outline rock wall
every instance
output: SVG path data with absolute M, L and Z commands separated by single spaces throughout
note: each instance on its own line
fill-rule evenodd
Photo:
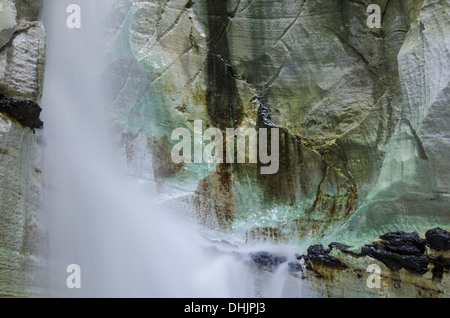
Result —
M 34 253 L 36 246 L 43 243 L 44 236 L 39 226 L 42 217 L 39 211 L 40 197 L 42 189 L 41 176 L 41 147 L 40 143 L 42 123 L 39 118 L 41 110 L 39 104 L 42 95 L 45 59 L 45 34 L 42 22 L 39 21 L 43 1 L 38 0 L 0 0 L 0 152 L 0 297 L 21 297 L 39 294 L 42 290 L 34 282 L 35 271 L 33 269 L 39 261 Z
M 111 35 L 112 81 L 117 93 L 114 103 L 117 120 L 124 132 L 123 144 L 130 166 L 138 177 L 149 178 L 142 162 L 153 153 L 153 170 L 160 190 L 174 197 L 184 197 L 200 221 L 210 227 L 239 232 L 249 238 L 278 239 L 295 237 L 320 240 L 325 236 L 368 242 L 389 230 L 418 230 L 422 235 L 428 228 L 439 226 L 448 227 L 446 176 L 447 132 L 448 115 L 442 110 L 448 98 L 448 3 L 444 1 L 407 0 L 403 1 L 376 0 L 382 12 L 382 28 L 372 29 L 366 25 L 367 5 L 360 1 L 322 0 L 318 1 L 220 0 L 124 1 L 115 5 L 114 16 L 120 21 Z M 192 132 L 194 120 L 202 120 L 204 127 L 234 128 L 239 127 L 262 128 L 269 122 L 280 129 L 280 169 L 275 175 L 260 175 L 255 164 L 174 164 L 170 159 L 171 133 L 177 127 L 188 127 Z
M 376 238 L 380 234 L 402 228 L 424 234 L 426 229 L 438 224 L 448 229 L 450 225 L 449 204 L 449 163 L 446 158 L 450 152 L 449 127 L 450 116 L 446 110 L 450 99 L 449 88 L 450 40 L 448 36 L 450 29 L 450 4 L 445 1 L 424 1 L 416 17 L 411 21 L 409 30 L 398 56 L 400 77 L 403 95 L 402 114 L 387 148 L 386 154 L 380 174 L 372 191 L 361 207 L 341 231 L 341 238 L 363 236 L 357 233 L 363 229 L 367 240 Z

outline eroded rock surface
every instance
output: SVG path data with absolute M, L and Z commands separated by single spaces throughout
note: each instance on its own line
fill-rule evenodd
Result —
M 189 206 L 204 225 L 218 229 L 240 231 L 248 237 L 264 239 L 328 235 L 361 242 L 373 239 L 388 231 L 415 230 L 423 234 L 426 229 L 448 223 L 446 182 L 448 149 L 446 112 L 448 73 L 448 2 L 378 0 L 382 13 L 381 29 L 371 29 L 366 26 L 367 7 L 363 2 L 326 0 L 315 1 L 217 0 L 125 1 L 116 4 L 113 14 L 119 22 L 111 34 L 112 79 L 118 93 L 114 101 L 116 118 L 126 135 L 138 136 L 125 146 L 131 169 L 136 172 L 142 156 L 147 156 L 151 149 L 142 149 L 142 140 L 169 150 L 176 142 L 171 140 L 171 132 L 178 127 L 193 129 L 193 120 L 202 120 L 205 128 L 280 127 L 280 169 L 275 175 L 260 175 L 256 165 L 246 164 L 191 165 L 175 166 L 169 157 L 157 161 L 156 171 L 171 171 L 170 176 L 158 178 L 159 190 L 185 197 Z
M 386 149 L 386 155 L 377 181 L 368 197 L 342 230 L 340 238 L 358 237 L 375 238 L 382 233 L 402 229 L 406 231 L 415 231 L 424 234 L 427 229 L 438 226 L 448 229 L 450 225 L 448 209 L 450 204 L 449 189 L 449 162 L 450 140 L 448 104 L 450 97 L 450 40 L 448 36 L 450 29 L 449 19 L 450 15 L 450 4 L 446 1 L 422 1 L 417 3 L 415 13 L 411 18 L 410 27 L 398 56 L 399 73 L 403 99 L 400 119 Z
M 42 287 L 35 284 L 35 265 L 39 260 L 35 253 L 37 247 L 45 244 L 45 234 L 41 231 L 42 215 L 40 211 L 40 199 L 42 190 L 41 169 L 42 133 L 40 129 L 43 124 L 39 117 L 41 110 L 39 105 L 42 94 L 45 57 L 45 35 L 43 25 L 39 20 L 42 0 L 0 0 L 1 9 L 0 14 L 0 221 L 0 297 L 21 297 L 42 295 Z

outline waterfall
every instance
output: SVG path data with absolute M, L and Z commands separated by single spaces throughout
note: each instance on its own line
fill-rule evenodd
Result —
M 47 214 L 48 222 L 49 259 L 48 284 L 49 296 L 78 297 L 241 297 L 265 296 L 255 292 L 255 282 L 261 278 L 233 253 L 220 252 L 191 225 L 176 217 L 168 207 L 157 203 L 157 193 L 142 189 L 136 181 L 126 175 L 121 165 L 120 152 L 115 142 L 116 133 L 108 113 L 109 92 L 102 77 L 106 66 L 102 24 L 112 0 L 77 0 L 81 10 L 81 28 L 68 28 L 66 23 L 69 13 L 65 10 L 74 1 L 60 0 L 46 0 L 44 6 L 44 21 L 47 34 L 47 58 L 42 118 L 45 123 L 44 132 L 46 144 L 44 163 L 44 210 Z M 68 288 L 66 281 L 69 274 L 65 271 L 71 263 L 80 267 L 80 288 Z M 276 283 L 277 295 L 282 295 L 280 283 Z

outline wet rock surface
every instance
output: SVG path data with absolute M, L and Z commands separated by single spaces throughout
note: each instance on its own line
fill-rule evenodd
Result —
M 116 54 L 115 68 L 121 76 L 115 76 L 119 93 L 114 103 L 125 134 L 128 126 L 146 136 L 169 136 L 176 127 L 191 127 L 192 121 L 202 119 L 205 127 L 232 128 L 280 127 L 280 169 L 274 175 L 260 176 L 253 165 L 223 165 L 211 169 L 207 165 L 177 170 L 168 177 L 164 174 L 158 182 L 169 187 L 174 179 L 179 187 L 190 189 L 193 183 L 197 186 L 189 207 L 195 211 L 203 225 L 225 229 L 249 218 L 254 212 L 275 210 L 282 204 L 292 207 L 293 222 L 288 236 L 301 236 L 325 233 L 346 222 L 369 193 L 378 174 L 387 144 L 399 118 L 402 101 L 401 85 L 398 73 L 397 57 L 409 28 L 407 18 L 410 8 L 405 8 L 400 2 L 382 1 L 381 8 L 385 22 L 375 33 L 366 26 L 366 8 L 359 3 L 323 0 L 311 1 L 256 1 L 185 1 L 125 1 L 116 7 L 113 14 L 128 22 L 117 25 L 117 46 L 123 54 Z M 268 222 L 264 228 L 282 228 L 275 222 Z M 130 115 L 124 109 L 141 109 Z M 149 123 L 160 127 L 157 133 Z
M 210 240 L 214 245 L 207 250 L 214 255 L 226 255 L 231 256 L 262 275 L 270 275 L 280 273 L 286 273 L 290 275 L 290 281 L 295 285 L 300 279 L 305 292 L 311 293 L 315 297 L 418 297 L 432 298 L 449 296 L 450 278 L 450 255 L 447 250 L 439 251 L 429 247 L 439 241 L 441 247 L 448 243 L 448 232 L 440 228 L 427 230 L 425 239 L 415 232 L 410 233 L 402 231 L 389 232 L 380 236 L 379 240 L 366 244 L 358 251 L 350 246 L 337 242 L 332 242 L 326 247 L 320 244 L 311 245 L 303 255 L 298 254 L 292 255 L 288 252 L 265 251 L 247 252 L 239 251 L 239 247 L 226 241 Z M 369 287 L 368 282 L 372 282 L 374 275 L 373 266 L 380 269 L 377 274 L 380 280 L 379 288 Z
M 288 269 L 290 273 L 297 274 L 305 269 L 315 271 L 312 264 L 319 264 L 336 269 L 348 269 L 349 267 L 346 263 L 333 255 L 333 249 L 354 258 L 360 258 L 368 256 L 380 261 L 393 271 L 397 271 L 403 268 L 412 273 L 422 275 L 431 270 L 435 278 L 442 278 L 444 271 L 449 271 L 450 267 L 450 259 L 442 255 L 429 253 L 426 247 L 436 246 L 442 250 L 450 244 L 449 233 L 441 228 L 435 228 L 426 232 L 426 238 L 422 238 L 415 232 L 409 233 L 401 231 L 390 232 L 380 236 L 380 240 L 364 245 L 358 253 L 349 249 L 352 247 L 336 242 L 330 243 L 327 248 L 319 244 L 310 246 L 307 250 L 307 253 L 302 255 L 295 255 L 296 261 L 289 261 L 288 257 L 264 251 L 249 254 L 252 265 L 256 265 L 260 269 L 272 271 L 285 262 L 288 262 Z M 438 251 L 440 251 L 436 248 L 432 248 Z
M 269 271 L 273 271 L 280 265 L 286 262 L 287 260 L 288 259 L 284 256 L 280 256 L 267 252 L 258 252 L 254 253 L 251 253 L 250 256 L 252 264 L 256 265 L 256 267 L 260 269 L 264 269 Z
M 450 250 L 450 233 L 444 230 L 439 228 L 435 228 L 430 230 L 425 233 L 426 241 L 427 245 L 436 250 L 441 251 L 446 250 Z
M 393 232 L 387 233 L 379 237 L 381 238 L 384 249 L 391 252 L 402 255 L 422 255 L 425 251 L 425 247 L 426 241 L 419 236 L 417 232 L 410 233 L 406 233 L 402 231 Z
M 391 269 L 396 270 L 403 268 L 413 273 L 424 274 L 429 271 L 429 264 L 433 264 L 433 274 L 438 277 L 442 277 L 442 271 L 449 268 L 448 261 L 441 258 L 437 258 L 427 255 L 425 246 L 430 244 L 428 238 L 431 238 L 431 246 L 438 242 L 440 247 L 450 243 L 450 239 L 444 235 L 445 231 L 439 228 L 435 228 L 426 232 L 429 234 L 427 239 L 421 239 L 416 232 L 410 233 L 406 233 L 402 231 L 391 232 L 381 236 L 381 241 L 364 246 L 361 250 L 360 255 L 367 255 L 379 260 Z
M 366 244 L 358 252 L 350 246 L 335 242 L 330 243 L 327 247 L 319 244 L 310 246 L 304 255 L 295 254 L 295 260 L 289 254 L 279 255 L 275 253 L 266 251 L 248 254 L 245 258 L 241 253 L 241 260 L 251 258 L 247 265 L 259 270 L 273 273 L 276 269 L 280 270 L 280 264 L 288 264 L 283 270 L 290 274 L 294 279 L 301 279 L 304 287 L 314 293 L 315 297 L 378 297 L 448 297 L 449 283 L 450 258 L 447 250 L 438 251 L 430 246 L 443 248 L 449 243 L 448 232 L 440 228 L 427 230 L 425 239 L 415 232 L 410 233 L 401 231 L 388 232 L 380 236 L 379 240 Z M 373 278 L 374 272 L 368 269 L 375 265 L 380 269 L 379 275 L 380 283 L 379 287 L 374 288 L 369 286 L 367 282 Z
M 411 272 L 419 274 L 424 274 L 428 271 L 427 267 L 430 260 L 425 254 L 421 255 L 408 254 L 404 255 L 393 252 L 388 251 L 376 244 L 366 245 L 366 246 L 362 248 L 361 255 L 366 255 L 374 258 L 381 261 L 389 268 L 394 270 L 398 270 L 404 268 Z

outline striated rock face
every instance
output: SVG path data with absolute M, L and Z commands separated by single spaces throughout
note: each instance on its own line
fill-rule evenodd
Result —
M 394 231 L 400 228 L 417 231 L 423 234 L 426 229 L 438 224 L 448 229 L 450 224 L 449 209 L 449 162 L 447 158 L 450 152 L 448 102 L 450 97 L 449 92 L 450 39 L 447 35 L 450 31 L 449 17 L 450 9 L 448 2 L 434 1 L 424 1 L 410 24 L 410 28 L 398 56 L 399 70 L 403 98 L 401 118 L 386 149 L 386 155 L 377 181 L 369 196 L 341 232 L 343 239 L 355 236 L 363 230 L 368 237 L 377 237 L 381 232 Z
M 362 1 L 319 0 L 285 1 L 216 0 L 124 1 L 115 5 L 114 16 L 119 22 L 111 36 L 111 78 L 117 94 L 114 101 L 116 118 L 124 133 L 124 146 L 131 169 L 139 177 L 149 177 L 142 163 L 152 152 L 159 155 L 154 167 L 160 190 L 174 197 L 184 197 L 200 221 L 210 227 L 240 232 L 248 238 L 284 239 L 313 237 L 318 240 L 323 236 L 330 241 L 338 237 L 344 242 L 367 242 L 386 232 L 398 230 L 423 232 L 430 227 L 449 225 L 447 194 L 448 167 L 445 158 L 449 153 L 447 133 L 449 118 L 444 108 L 448 100 L 448 3 L 444 1 L 378 1 L 382 14 L 382 28 L 372 29 L 366 25 L 367 7 Z M 203 128 L 280 127 L 280 169 L 275 175 L 260 175 L 256 164 L 174 164 L 168 154 L 175 141 L 170 140 L 174 128 L 186 127 L 193 131 L 193 120 L 203 120 Z
M 39 105 L 42 93 L 45 57 L 45 36 L 43 25 L 39 20 L 42 1 L 13 0 L 0 0 L 1 7 L 0 14 L 0 221 L 0 297 L 18 297 L 37 295 L 41 292 L 34 283 L 36 256 L 34 252 L 37 246 L 43 244 L 43 232 L 40 226 L 42 217 L 39 211 L 41 188 L 41 147 L 40 142 L 42 122 L 39 118 L 41 110 Z

